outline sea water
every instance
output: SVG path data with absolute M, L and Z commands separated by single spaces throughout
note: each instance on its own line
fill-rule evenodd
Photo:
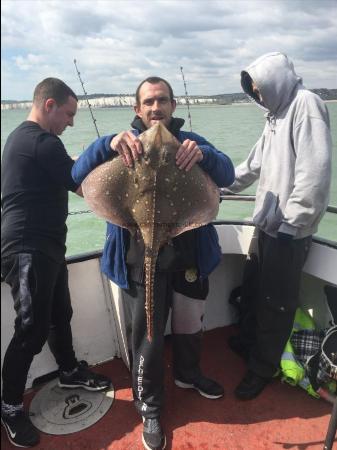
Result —
M 229 105 L 215 105 L 191 106 L 192 125 L 193 131 L 203 136 L 218 149 L 226 153 L 236 165 L 243 161 L 247 156 L 250 150 L 261 135 L 265 122 L 263 111 L 253 104 L 237 104 Z M 92 213 L 82 213 L 89 210 L 84 200 L 73 193 L 69 193 L 69 209 L 71 213 L 68 218 L 67 256 L 102 249 L 105 238 L 105 222 L 97 217 Z M 98 137 L 89 110 L 78 110 L 73 128 L 67 128 L 61 137 L 70 155 L 74 156 L 78 155 L 92 142 Z M 135 115 L 132 108 L 123 108 L 113 108 L 95 109 L 93 112 L 100 135 L 106 135 L 130 129 L 130 123 Z M 223 220 L 234 221 L 251 218 L 254 207 L 253 202 L 221 201 L 217 220 Z M 330 115 L 333 144 L 333 169 L 332 184 L 329 204 L 337 207 L 337 103 L 327 103 Z M 28 110 L 1 110 L 1 151 L 10 132 L 28 116 Z M 320 224 L 317 235 L 329 240 L 337 241 L 337 214 L 326 213 Z M 186 107 L 178 106 L 174 115 L 185 119 L 184 130 L 190 129 Z M 242 194 L 255 194 L 256 184 L 242 192 Z

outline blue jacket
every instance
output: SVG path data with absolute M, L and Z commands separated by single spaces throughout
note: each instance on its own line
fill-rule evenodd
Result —
M 101 271 L 121 288 L 128 288 L 128 284 L 126 260 L 126 242 L 128 242 L 129 234 L 128 230 L 107 222 L 106 240 L 101 261 Z M 223 153 L 219 151 L 211 144 L 202 137 L 195 133 L 183 131 L 179 130 L 176 135 L 177 139 L 181 142 L 187 139 L 195 141 L 198 145 L 203 154 L 203 160 L 198 164 L 213 180 L 220 187 L 226 187 L 233 183 L 234 179 L 234 168 L 230 158 Z M 212 272 L 219 263 L 221 258 L 221 249 L 219 245 L 217 232 L 212 224 L 197 228 L 197 255 L 199 272 L 201 277 L 205 278 Z M 75 182 L 80 185 L 88 174 L 96 167 L 111 158 L 114 154 L 110 147 L 110 142 L 115 135 L 105 136 L 98 139 L 87 148 L 76 161 L 72 169 L 72 175 Z M 140 133 L 138 130 L 132 130 L 137 137 Z

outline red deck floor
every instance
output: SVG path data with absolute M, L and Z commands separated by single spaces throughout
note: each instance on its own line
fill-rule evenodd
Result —
M 167 371 L 165 389 L 166 401 L 161 421 L 167 437 L 167 449 L 184 450 L 278 450 L 282 449 L 315 450 L 322 450 L 332 407 L 326 401 L 313 399 L 300 388 L 295 388 L 276 380 L 269 385 L 257 399 L 247 402 L 238 401 L 234 396 L 233 390 L 245 371 L 244 362 L 229 350 L 226 341 L 233 330 L 229 327 L 210 331 L 204 334 L 202 366 L 205 374 L 223 383 L 226 391 L 224 399 L 212 400 L 201 397 L 197 392 L 190 390 L 182 390 L 174 385 L 170 369 L 171 351 L 168 337 L 165 354 Z M 94 369 L 111 377 L 115 388 L 115 399 L 108 413 L 98 422 L 91 427 L 77 433 L 63 436 L 54 436 L 41 433 L 41 443 L 35 448 L 42 450 L 135 450 L 143 448 L 141 441 L 142 423 L 133 406 L 129 372 L 119 358 Z M 13 448 L 9 443 L 3 427 L 1 427 L 1 448 L 5 450 Z M 26 394 L 25 404 L 29 404 L 33 394 Z M 337 440 L 334 446 L 337 450 Z

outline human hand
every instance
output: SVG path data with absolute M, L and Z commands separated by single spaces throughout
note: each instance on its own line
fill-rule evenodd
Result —
M 129 167 L 133 167 L 135 161 L 139 159 L 139 155 L 143 153 L 143 149 L 141 141 L 130 131 L 123 131 L 117 135 L 113 138 L 110 144 L 111 149 L 119 154 L 123 159 L 125 166 Z
M 181 170 L 183 169 L 187 172 L 198 162 L 200 162 L 203 158 L 203 154 L 196 142 L 188 139 L 182 143 L 177 152 L 176 157 L 176 163 Z

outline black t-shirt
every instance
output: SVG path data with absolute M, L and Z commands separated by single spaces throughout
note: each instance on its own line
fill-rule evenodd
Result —
M 1 178 L 2 204 L 1 225 L 1 246 L 2 256 L 5 257 L 14 253 L 39 251 L 57 261 L 63 260 L 66 249 L 65 245 L 67 228 L 65 223 L 68 213 L 68 190 L 75 191 L 78 187 L 71 177 L 71 170 L 74 162 L 67 153 L 63 144 L 57 136 L 44 130 L 35 122 L 25 121 L 10 134 L 5 145 L 2 159 Z

